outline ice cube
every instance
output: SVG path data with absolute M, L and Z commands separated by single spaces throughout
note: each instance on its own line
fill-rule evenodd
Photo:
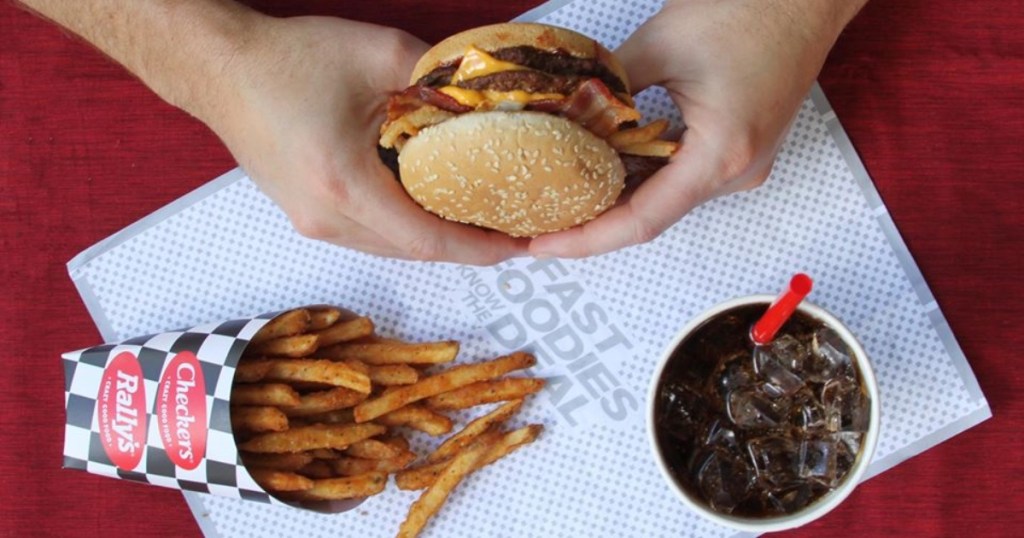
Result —
M 869 420 L 870 403 L 855 379 L 843 375 L 824 382 L 821 392 L 821 400 L 826 416 L 826 426 L 831 432 L 842 431 L 866 432 Z
M 789 400 L 784 398 L 774 398 L 769 396 L 761 386 L 739 388 L 729 393 L 727 401 L 727 414 L 734 424 L 742 428 L 766 428 L 775 427 L 784 422 L 789 410 Z
M 800 372 L 808 355 L 808 349 L 802 342 L 792 335 L 785 334 L 778 337 L 767 346 L 773 356 L 777 358 L 787 369 L 793 372 Z
M 768 389 L 770 393 L 789 396 L 794 394 L 805 386 L 803 380 L 788 366 L 788 362 L 776 355 L 774 346 L 758 346 L 754 353 L 754 363 L 755 371 L 760 379 L 771 385 Z
M 802 482 L 798 482 L 774 489 L 770 489 L 765 492 L 765 507 L 779 514 L 788 514 L 796 512 L 809 504 L 812 499 L 812 490 L 811 485 Z
M 696 480 L 702 494 L 714 510 L 728 514 L 732 512 L 749 494 L 754 476 L 746 462 L 722 452 L 712 451 L 697 469 Z
M 814 333 L 811 343 L 811 352 L 808 356 L 804 366 L 804 378 L 811 382 L 823 382 L 841 375 L 851 375 L 853 368 L 853 360 L 850 354 L 849 348 L 837 333 L 826 327 L 822 327 Z
M 799 454 L 797 461 L 798 475 L 802 478 L 812 478 L 829 487 L 835 487 L 838 483 L 839 479 L 836 462 L 838 440 L 833 437 L 816 438 L 806 439 L 801 442 Z
M 777 486 L 794 482 L 798 475 L 798 469 L 796 465 L 799 447 L 792 439 L 780 436 L 765 436 L 752 439 L 747 444 L 748 453 L 757 477 L 761 480 Z

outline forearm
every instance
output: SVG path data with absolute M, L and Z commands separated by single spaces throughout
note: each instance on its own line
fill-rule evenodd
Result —
M 32 0 L 21 0 L 24 5 L 80 36 L 128 69 L 165 100 L 206 121 L 214 114 L 217 100 L 210 97 L 226 92 L 224 74 L 230 69 L 233 60 L 246 46 L 251 26 L 262 16 L 248 8 L 227 0 Z

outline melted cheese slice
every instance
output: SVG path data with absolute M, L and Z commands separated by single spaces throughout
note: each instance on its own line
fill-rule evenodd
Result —
M 524 106 L 533 102 L 547 100 L 560 100 L 565 98 L 563 94 L 553 93 L 531 93 L 521 90 L 505 91 L 483 90 L 473 90 L 461 88 L 454 86 L 445 86 L 438 90 L 454 99 L 461 104 L 475 109 L 480 108 L 493 108 L 508 104 Z
M 512 63 L 499 60 L 485 52 L 471 45 L 465 53 L 457 71 L 453 75 L 451 81 L 453 85 L 475 78 L 492 74 L 507 71 L 525 70 L 525 67 Z

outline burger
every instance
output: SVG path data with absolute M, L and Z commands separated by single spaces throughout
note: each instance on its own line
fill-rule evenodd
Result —
M 497 230 L 516 237 L 530 237 L 576 226 L 596 217 L 614 204 L 627 184 L 647 177 L 666 163 L 679 144 L 659 139 L 669 125 L 665 119 L 640 126 L 641 115 L 635 108 L 625 70 L 610 51 L 591 38 L 563 28 L 533 23 L 504 23 L 476 28 L 451 36 L 430 49 L 415 65 L 408 88 L 390 97 L 379 143 L 382 148 L 396 152 L 399 180 L 412 198 L 427 210 L 447 219 Z

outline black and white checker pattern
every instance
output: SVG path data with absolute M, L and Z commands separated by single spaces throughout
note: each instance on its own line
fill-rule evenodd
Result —
M 83 470 L 96 474 L 174 488 L 272 503 L 272 498 L 259 487 L 240 464 L 230 424 L 229 398 L 236 365 L 251 337 L 277 313 L 270 313 L 253 318 L 206 324 L 189 329 L 133 338 L 118 344 L 107 344 L 64 354 L 66 411 L 67 415 L 63 467 Z M 155 410 L 159 382 L 166 366 L 176 354 L 185 351 L 192 351 L 199 360 L 206 388 L 208 434 L 205 455 L 196 469 L 188 470 L 177 467 L 167 455 L 160 438 Z M 147 438 L 140 463 L 132 470 L 119 469 L 111 462 L 102 445 L 97 412 L 97 398 L 105 368 L 114 357 L 126 351 L 137 357 L 143 373 L 147 415 Z

